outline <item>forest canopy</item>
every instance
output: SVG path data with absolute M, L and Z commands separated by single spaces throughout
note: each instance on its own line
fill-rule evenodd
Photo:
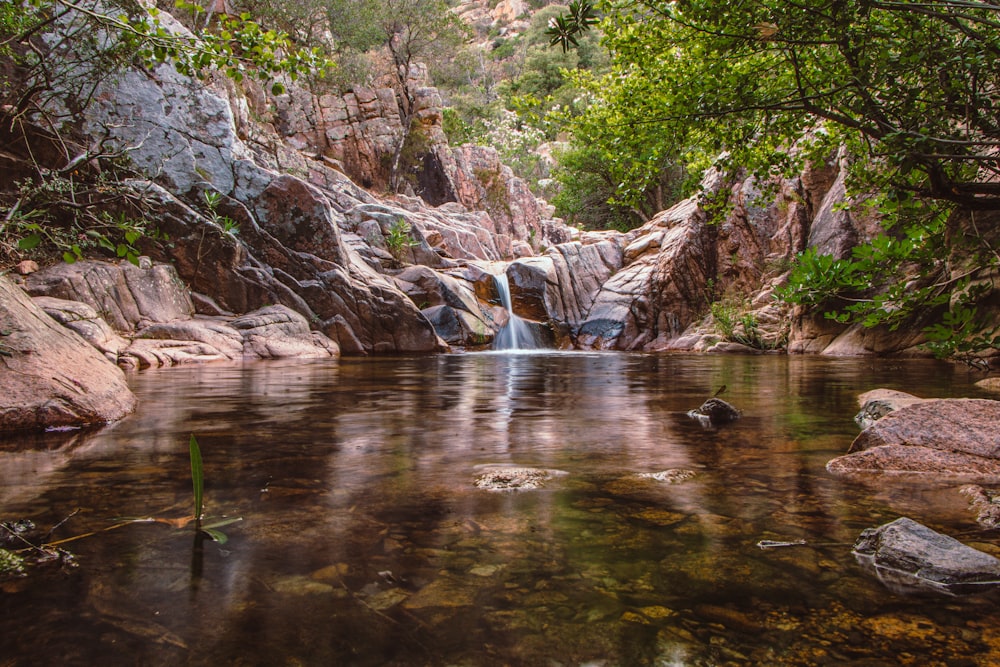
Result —
M 971 0 L 916 2 L 881 0 L 828 0 L 822 1 L 766 0 L 720 3 L 709 0 L 651 1 L 609 0 L 601 6 L 606 16 L 601 26 L 614 59 L 612 71 L 590 83 L 598 98 L 589 111 L 591 125 L 598 120 L 622 141 L 642 126 L 655 125 L 662 139 L 692 152 L 688 159 L 713 159 L 725 150 L 734 164 L 757 167 L 785 164 L 790 146 L 811 130 L 819 128 L 828 141 L 845 142 L 876 166 L 883 182 L 908 193 L 955 202 L 971 208 L 1000 208 L 1000 114 L 995 104 L 1000 83 L 1000 3 Z

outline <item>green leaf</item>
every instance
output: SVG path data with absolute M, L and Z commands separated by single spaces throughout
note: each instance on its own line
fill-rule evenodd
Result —
M 197 522 L 201 521 L 203 514 L 203 468 L 201 452 L 199 445 L 194 435 L 192 433 L 189 443 L 189 452 L 194 499 L 194 515 Z
M 19 240 L 17 244 L 19 249 L 24 250 L 30 250 L 36 248 L 41 243 L 42 237 L 38 233 L 34 234 L 31 234 Z
M 228 540 L 228 536 L 224 533 L 220 531 L 203 527 L 201 527 L 200 530 L 214 541 L 219 544 L 225 544 Z

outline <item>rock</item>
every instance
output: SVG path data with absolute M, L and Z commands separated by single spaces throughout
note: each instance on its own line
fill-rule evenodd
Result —
M 857 436 L 849 449 L 849 453 L 857 452 L 879 446 L 894 445 L 923 447 L 948 452 L 958 452 L 991 459 L 1000 459 L 1000 401 L 981 399 L 928 399 L 894 410 Z
M 308 323 L 302 315 L 283 305 L 273 305 L 252 312 L 232 320 L 229 324 L 242 335 L 242 355 L 244 359 L 310 358 L 325 358 L 339 356 L 339 350 L 336 344 L 320 332 L 310 330 Z
M 993 393 L 1000 393 L 1000 377 L 988 377 L 976 382 L 975 385 L 981 389 Z
M 861 564 L 871 569 L 891 587 L 897 590 L 931 590 L 954 594 L 961 593 L 984 592 L 1000 585 L 1000 560 L 963 544 L 953 538 L 936 532 L 908 518 L 904 517 L 878 527 L 864 530 L 854 546 L 853 553 Z
M 926 476 L 931 479 L 947 478 L 952 480 L 981 481 L 1000 480 L 1000 402 L 982 399 L 918 399 L 898 392 L 893 394 L 877 393 L 868 401 L 869 393 L 862 396 L 866 403 L 902 406 L 889 412 L 859 434 L 845 455 L 829 461 L 826 469 L 832 473 L 856 476 L 872 473 L 906 473 Z
M 504 466 L 491 469 L 479 475 L 474 483 L 477 488 L 493 491 L 509 491 L 541 488 L 548 481 L 555 476 L 565 475 L 565 472 L 554 470 Z
M 218 318 L 200 317 L 192 319 L 152 325 L 138 332 L 137 337 L 120 356 L 125 362 L 140 368 L 226 360 L 276 359 L 283 358 L 326 358 L 338 356 L 339 351 L 335 343 L 319 332 L 310 330 L 304 317 L 287 307 L 275 304 L 236 318 Z
M 0 376 L 0 430 L 43 429 L 104 423 L 120 419 L 134 410 L 137 400 L 127 385 L 122 371 L 82 338 L 50 317 L 19 288 L 0 276 L 0 365 L 4 370 Z
M 904 475 L 921 477 L 934 481 L 947 480 L 951 482 L 960 481 L 1000 481 L 1000 461 L 958 452 L 943 451 L 929 447 L 900 445 L 882 445 L 865 450 L 834 458 L 827 463 L 826 468 L 830 473 L 850 477 L 863 478 L 881 474 Z
M 996 492 L 988 491 L 979 485 L 966 485 L 958 491 L 970 498 L 970 509 L 977 510 L 977 523 L 984 528 L 991 530 L 1000 527 L 1000 501 Z
M 661 471 L 649 473 L 640 473 L 637 475 L 639 478 L 652 479 L 656 481 L 665 482 L 672 484 L 686 481 L 694 477 L 696 473 L 694 471 L 686 469 L 670 469 Z
M 149 269 L 141 269 L 124 260 L 116 263 L 93 261 L 78 261 L 72 264 L 58 263 L 27 277 L 25 289 L 33 296 L 45 296 L 87 304 L 115 331 L 129 333 L 152 323 L 189 319 L 195 311 L 187 287 L 181 282 L 174 267 L 160 263 Z
M 34 260 L 23 260 L 16 265 L 15 268 L 16 273 L 23 276 L 33 273 L 39 270 L 39 265 Z
M 114 331 L 90 305 L 81 302 L 41 296 L 33 299 L 49 316 L 78 334 L 100 351 L 110 360 L 117 363 L 119 356 L 129 347 L 129 342 Z
M 904 392 L 887 389 L 877 389 L 864 393 L 857 398 L 861 409 L 854 419 L 860 428 L 866 429 L 884 416 L 897 409 L 919 402 L 923 399 Z
M 687 413 L 689 417 L 697 419 L 707 425 L 717 425 L 729 423 L 740 419 L 742 415 L 741 411 L 725 401 L 717 398 L 710 398 L 703 403 L 700 407 Z

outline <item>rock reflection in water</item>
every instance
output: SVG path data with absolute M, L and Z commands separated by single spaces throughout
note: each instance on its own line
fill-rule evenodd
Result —
M 54 538 L 103 528 L 123 516 L 183 516 L 191 511 L 186 440 L 195 432 L 204 452 L 208 513 L 243 515 L 224 546 L 205 541 L 197 560 L 190 532 L 161 525 L 135 525 L 72 543 L 81 567 L 61 578 L 23 582 L 0 597 L 0 647 L 7 665 L 52 663 L 443 665 L 637 665 L 1000 664 L 1000 616 L 991 598 L 975 597 L 931 603 L 896 595 L 862 573 L 849 549 L 861 529 L 906 513 L 949 533 L 976 527 L 957 490 L 937 487 L 873 488 L 829 477 L 823 465 L 852 441 L 855 393 L 876 386 L 898 386 L 930 397 L 969 393 L 965 374 L 939 364 L 771 357 L 705 357 L 596 354 L 481 355 L 178 368 L 131 378 L 142 404 L 137 415 L 64 448 L 31 452 L 38 487 L 26 494 L 23 479 L 3 478 L 4 514 L 51 526 L 80 507 Z M 538 488 L 498 494 L 474 485 L 483 465 L 566 472 Z M 744 417 L 722 429 L 704 428 L 685 414 L 723 383 Z M 760 550 L 760 540 L 807 540 L 796 548 Z

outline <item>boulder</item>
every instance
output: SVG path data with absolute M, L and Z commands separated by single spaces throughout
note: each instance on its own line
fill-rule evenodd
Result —
M 927 476 L 935 479 L 943 476 L 953 480 L 1000 480 L 1000 402 L 982 399 L 935 399 L 917 400 L 913 397 L 881 394 L 889 397 L 875 400 L 901 401 L 903 406 L 889 412 L 859 434 L 852 444 L 847 455 L 835 458 L 827 464 L 827 470 L 834 474 L 861 475 L 872 473 L 907 473 Z
M 981 399 L 927 399 L 893 411 L 877 421 L 870 427 L 857 436 L 847 453 L 859 452 L 879 446 L 891 445 L 929 448 L 946 452 L 958 452 L 991 459 L 1000 459 L 1000 401 Z
M 878 420 L 895 410 L 924 400 L 907 393 L 895 390 L 880 388 L 861 394 L 858 398 L 858 402 L 861 408 L 859 412 L 855 417 L 855 421 L 861 429 L 865 429 L 872 425 Z
M 110 422 L 122 418 L 134 410 L 136 401 L 120 369 L 80 336 L 52 319 L 18 287 L 0 276 L 0 365 L 4 370 L 0 375 L 0 431 L 69 427 Z
M 113 330 L 97 312 L 94 308 L 85 303 L 50 297 L 40 296 L 33 299 L 49 316 L 78 334 L 100 351 L 110 360 L 117 363 L 120 355 L 129 346 L 129 342 Z
M 439 272 L 425 266 L 414 265 L 406 268 L 394 277 L 395 284 L 420 307 L 423 314 L 432 324 L 438 336 L 450 345 L 465 347 L 474 347 L 489 344 L 502 322 L 496 322 L 492 307 L 480 303 L 476 294 L 476 285 L 468 280 L 460 273 L 454 276 Z
M 870 570 L 897 592 L 936 591 L 953 594 L 983 592 L 1000 586 L 1000 560 L 992 556 L 965 545 L 951 537 L 936 532 L 911 519 L 904 517 L 878 527 L 864 530 L 852 550 L 859 563 Z
M 707 425 L 719 425 L 733 422 L 741 418 L 742 412 L 727 402 L 721 399 L 713 397 L 705 401 L 699 408 L 692 410 L 687 413 L 690 417 L 694 418 Z
M 930 480 L 1000 482 L 1000 461 L 958 452 L 949 452 L 921 446 L 893 445 L 882 445 L 858 452 L 834 458 L 827 463 L 826 468 L 830 473 L 847 477 L 864 478 L 879 474 L 916 476 Z

